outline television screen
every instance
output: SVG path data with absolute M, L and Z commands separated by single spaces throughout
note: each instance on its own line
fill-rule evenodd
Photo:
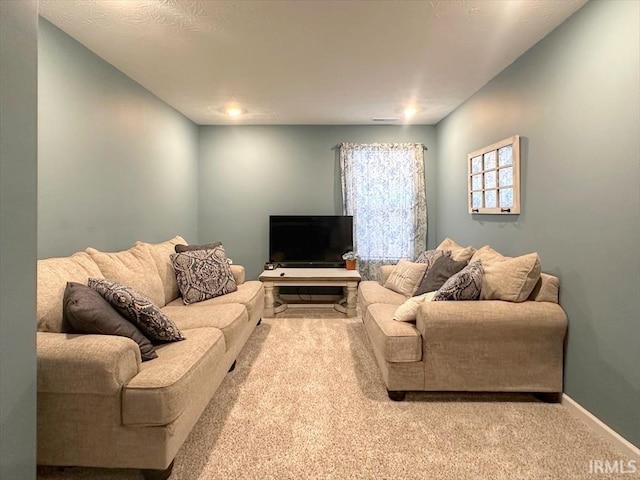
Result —
M 269 218 L 269 261 L 283 267 L 343 267 L 345 262 L 342 258 L 342 254 L 353 249 L 353 216 L 321 215 L 310 216 L 272 215 Z

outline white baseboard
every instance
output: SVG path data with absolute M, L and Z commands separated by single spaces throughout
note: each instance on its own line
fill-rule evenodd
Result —
M 586 409 L 572 399 L 567 395 L 563 393 L 561 404 L 568 409 L 571 414 L 588 425 L 588 426 L 606 441 L 612 444 L 615 449 L 640 464 L 640 449 L 634 445 L 612 429 Z

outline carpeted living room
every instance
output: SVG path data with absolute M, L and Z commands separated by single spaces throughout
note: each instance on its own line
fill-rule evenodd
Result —
M 0 479 L 197 479 L 292 478 L 523 479 L 640 478 L 640 182 L 640 1 L 372 1 L 27 0 L 1 1 L 0 244 L 1 376 Z M 142 290 L 186 334 L 175 342 L 149 336 L 157 357 L 123 337 L 114 348 L 85 334 L 86 350 L 66 364 L 75 336 L 55 325 L 63 315 L 62 283 L 106 279 L 126 252 L 142 252 L 163 281 L 154 293 Z M 320 287 L 341 282 L 285 281 L 291 272 L 276 263 L 270 221 L 275 216 L 352 217 L 359 287 Z M 387 202 L 372 243 L 391 251 L 401 236 L 393 221 L 406 199 L 373 179 L 404 178 L 397 168 L 353 174 L 345 151 L 380 145 L 415 149 L 424 192 L 415 209 L 425 221 L 408 229 L 410 249 L 381 259 L 371 257 L 364 245 L 363 213 L 354 213 L 350 187 Z M 426 310 L 470 302 L 430 301 L 456 273 L 435 287 L 418 292 L 433 264 L 428 263 L 408 291 L 398 265 L 414 267 L 427 252 L 447 252 L 452 264 L 466 245 L 473 249 L 459 268 L 464 272 L 483 254 L 485 283 L 469 274 L 479 300 L 467 315 L 469 334 L 448 335 L 447 319 L 429 334 Z M 219 293 L 219 298 L 188 300 L 175 260 L 200 256 L 173 248 L 184 241 L 198 251 L 223 251 L 224 268 L 237 291 Z M 486 292 L 490 260 L 516 260 L 535 255 L 535 277 L 513 302 Z M 195 341 L 192 376 L 190 396 L 170 390 L 147 408 L 126 378 L 132 368 L 158 384 L 181 376 L 182 348 Z M 439 370 L 425 359 L 434 345 L 442 359 L 466 356 L 475 381 L 466 390 L 452 365 Z M 535 341 L 539 310 L 556 320 L 554 349 Z M 499 310 L 504 327 L 505 356 L 483 336 L 482 323 L 495 325 Z M 244 322 L 242 327 L 207 333 L 210 315 Z M 84 365 L 117 352 L 113 370 L 84 370 Z M 381 307 L 370 301 L 370 292 L 396 282 L 397 289 L 382 293 Z M 130 270 L 130 287 L 146 288 L 139 271 Z M 67 258 L 84 269 L 64 279 Z M 58 283 L 43 296 L 43 271 Z M 74 390 L 51 399 L 70 378 Z M 399 308 L 413 307 L 413 318 L 399 318 Z M 497 171 L 496 188 L 487 183 L 491 168 Z M 405 347 L 418 338 L 418 352 L 408 353 Z M 403 332 L 418 332 L 416 339 L 402 339 Z M 486 166 L 492 151 L 499 164 Z M 417 374 L 423 387 L 411 387 Z M 100 453 L 83 451 L 100 444 Z

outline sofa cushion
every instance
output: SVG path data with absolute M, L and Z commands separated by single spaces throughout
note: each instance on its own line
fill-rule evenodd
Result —
M 119 313 L 130 321 L 150 339 L 162 342 L 169 342 L 182 340 L 185 338 L 178 328 L 149 298 L 126 285 L 105 279 L 89 279 L 88 284 L 107 300 Z
M 396 306 L 401 305 L 408 297 L 390 290 L 381 285 L 377 281 L 371 280 L 367 280 L 359 282 L 358 293 L 358 302 L 362 310 L 363 315 L 366 310 L 370 305 L 378 303 L 391 304 Z
M 522 302 L 528 299 L 540 277 L 541 269 L 540 261 L 537 252 L 513 258 L 504 256 L 487 245 L 478 250 L 474 255 L 471 261 L 482 260 L 484 272 L 480 300 L 501 300 L 515 302 Z
M 170 257 L 174 252 L 175 247 L 180 244 L 184 244 L 187 242 L 181 236 L 177 236 L 164 242 L 152 244 L 138 241 L 135 245 L 139 245 L 146 246 L 150 252 L 156 266 L 163 286 L 164 296 L 164 301 L 157 306 L 163 306 L 179 297 L 179 290 L 176 275 Z
M 142 361 L 154 359 L 157 355 L 152 344 L 133 324 L 123 317 L 95 290 L 83 284 L 68 281 L 64 294 L 63 305 L 63 315 L 69 326 L 72 333 L 115 335 L 130 338 L 136 342 L 140 350 Z
M 87 284 L 88 278 L 92 277 L 99 278 L 102 274 L 98 266 L 86 252 L 78 252 L 68 257 L 43 259 L 37 261 L 37 327 L 38 331 L 61 333 L 68 332 L 68 326 L 63 320 L 63 295 L 68 281 Z
M 229 266 L 225 251 L 222 245 L 209 250 L 198 250 L 172 254 L 171 259 L 176 275 L 183 302 L 189 304 L 203 301 L 233 292 L 237 290 L 237 284 Z
M 442 287 L 438 290 L 433 298 L 433 301 L 446 301 L 453 300 L 457 301 L 468 300 L 479 300 L 482 286 L 483 268 L 481 261 L 476 261 L 471 263 L 458 273 L 448 279 Z
M 189 245 L 184 242 L 180 244 L 175 245 L 173 253 L 180 253 L 188 251 L 214 249 L 215 247 L 222 246 L 222 242 L 216 241 L 217 242 L 207 244 L 197 245 Z
M 456 242 L 449 238 L 447 238 L 435 249 L 438 250 L 450 251 L 453 259 L 459 261 L 469 261 L 477 249 L 471 246 L 465 247 L 460 246 Z
M 182 331 L 195 328 L 212 327 L 220 329 L 224 335 L 226 348 L 228 350 L 237 344 L 239 338 L 247 327 L 249 316 L 246 308 L 242 305 L 238 303 L 216 305 L 214 303 L 204 307 L 199 304 L 174 306 L 170 305 L 166 306 L 161 310 L 169 317 L 170 317 Z
M 151 362 L 142 363 L 138 374 L 122 389 L 122 423 L 126 426 L 157 426 L 168 425 L 179 417 L 193 399 L 204 392 L 202 385 L 211 381 L 212 373 L 219 369 L 225 353 L 224 337 L 221 331 L 215 328 L 198 328 L 189 330 L 185 341 L 165 344 L 157 347 L 158 358 Z
M 384 287 L 406 296 L 412 296 L 423 277 L 427 268 L 427 264 L 410 262 L 405 260 L 400 260 L 396 265 L 384 285 Z
M 104 277 L 110 280 L 129 286 L 149 298 L 156 305 L 163 306 L 165 299 L 164 288 L 155 262 L 147 245 L 135 245 L 128 250 L 117 252 L 102 252 L 92 248 L 87 248 L 86 251 L 99 267 Z
M 398 321 L 415 321 L 417 316 L 417 311 L 422 303 L 431 301 L 435 295 L 436 291 L 432 291 L 416 296 L 414 296 L 408 299 L 396 309 L 393 316 L 393 320 Z
M 393 316 L 398 305 L 374 304 L 369 306 L 364 316 L 365 327 L 374 349 L 380 352 L 387 362 L 416 362 L 422 360 L 422 337 L 413 323 L 393 321 Z
M 239 285 L 236 291 L 226 295 L 189 305 L 190 308 L 208 307 L 212 305 L 241 304 L 247 309 L 250 319 L 261 318 L 264 307 L 264 287 L 261 281 L 248 281 Z M 184 307 L 184 303 L 180 298 L 170 303 L 167 307 L 179 306 Z
M 452 259 L 450 255 L 443 255 L 438 257 L 427 270 L 414 295 L 421 295 L 428 292 L 436 291 L 441 288 L 448 279 L 463 269 L 467 265 L 467 261 L 457 261 Z

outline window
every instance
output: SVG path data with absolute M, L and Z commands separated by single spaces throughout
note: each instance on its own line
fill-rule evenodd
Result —
M 519 136 L 515 135 L 489 146 L 468 154 L 468 197 L 469 213 L 478 214 L 520 214 L 520 192 L 519 169 L 520 163 Z
M 426 210 L 424 176 L 424 146 L 420 144 L 346 144 L 340 146 L 341 177 L 343 190 L 343 213 L 354 216 L 354 248 L 359 257 L 358 269 L 364 278 L 376 278 L 380 265 L 395 263 L 401 259 L 413 259 L 426 248 Z

